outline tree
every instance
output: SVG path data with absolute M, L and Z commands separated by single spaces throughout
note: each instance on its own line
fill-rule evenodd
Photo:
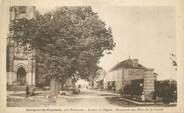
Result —
M 156 96 L 161 97 L 163 101 L 163 102 L 168 104 L 168 103 L 177 101 L 177 82 L 174 80 L 169 81 L 171 80 L 164 80 L 162 81 L 155 81 L 155 92 Z
M 37 63 L 41 74 L 50 79 L 51 86 L 55 95 L 59 87 L 58 83 L 67 79 L 71 77 L 75 78 L 75 79 L 79 78 L 88 79 L 89 76 L 94 73 L 98 67 L 98 63 L 100 58 L 106 53 L 112 50 L 115 45 L 112 36 L 111 28 L 107 28 L 105 24 L 99 17 L 97 13 L 93 12 L 91 7 L 62 7 L 47 13 L 43 15 L 39 14 L 34 18 L 29 20 L 24 18 L 15 20 L 10 23 L 10 31 L 14 31 L 13 39 L 23 42 L 24 44 L 29 43 L 36 51 Z

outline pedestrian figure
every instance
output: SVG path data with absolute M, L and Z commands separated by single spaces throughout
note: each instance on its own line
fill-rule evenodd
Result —
M 142 103 L 143 102 L 145 102 L 145 98 L 144 91 L 141 96 Z
M 122 86 L 121 91 L 121 95 L 124 96 L 124 88 Z
M 26 86 L 26 98 L 29 97 L 29 87 L 27 83 Z

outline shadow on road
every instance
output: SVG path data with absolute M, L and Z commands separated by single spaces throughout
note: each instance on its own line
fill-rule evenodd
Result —
M 137 105 L 127 101 L 120 100 L 120 98 L 118 97 L 105 97 L 105 98 L 110 104 L 115 105 L 122 107 L 122 106 L 125 107 L 134 107 L 139 105 Z

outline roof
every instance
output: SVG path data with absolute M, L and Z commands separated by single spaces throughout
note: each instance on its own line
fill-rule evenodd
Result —
M 129 59 L 123 61 L 117 64 L 112 68 L 111 69 L 110 71 L 112 71 L 116 70 L 120 68 L 127 68 L 140 69 L 148 69 L 142 65 L 138 63 L 137 66 L 134 66 L 133 64 L 133 60 L 129 58 Z

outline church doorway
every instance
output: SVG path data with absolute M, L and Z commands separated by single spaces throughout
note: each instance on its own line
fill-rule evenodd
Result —
M 25 85 L 26 83 L 26 72 L 24 68 L 22 67 L 20 67 L 17 71 L 17 81 L 19 85 Z

